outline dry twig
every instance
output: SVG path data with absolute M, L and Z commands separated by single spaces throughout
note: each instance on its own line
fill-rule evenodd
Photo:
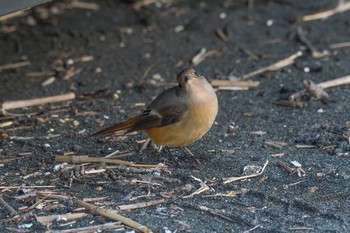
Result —
M 16 69 L 22 66 L 25 66 L 30 64 L 30 62 L 28 61 L 23 61 L 21 62 L 13 63 L 0 66 L 0 72 L 6 70 L 12 69 Z
M 197 208 L 201 210 L 209 213 L 213 215 L 221 218 L 230 222 L 235 222 L 234 220 L 226 216 L 215 210 L 209 208 L 205 206 L 199 205 L 195 205 L 196 207 Z
M 12 217 L 16 215 L 17 214 L 16 210 L 13 209 L 2 197 L 1 195 L 0 197 L 0 205 L 4 206 L 8 213 L 10 217 Z
M 55 157 L 55 161 L 63 163 L 63 162 L 72 163 L 78 163 L 76 164 L 83 163 L 97 162 L 102 163 L 109 163 L 127 166 L 133 167 L 150 168 L 165 169 L 166 171 L 167 167 L 164 165 L 157 165 L 143 164 L 139 164 L 132 162 L 121 160 L 115 159 L 101 158 L 85 156 L 69 156 L 65 155 L 61 156 L 60 155 Z
M 83 233 L 96 232 L 100 232 L 103 230 L 115 230 L 111 232 L 118 231 L 123 231 L 125 230 L 123 226 L 120 222 L 109 222 L 111 223 L 107 223 L 98 225 L 84 227 L 67 229 L 68 230 L 51 230 L 44 232 L 47 233 L 58 233 L 56 232 L 65 233 L 75 233 L 79 232 Z
M 126 205 L 120 205 L 116 208 L 118 208 L 118 211 L 129 210 L 135 209 L 144 208 L 151 206 L 162 204 L 166 201 L 163 199 L 159 199 L 157 200 L 156 200 L 145 202 L 138 203 Z
M 212 56 L 221 56 L 223 52 L 216 49 L 215 49 L 208 51 L 207 52 L 205 48 L 202 48 L 199 53 L 192 58 L 191 63 L 194 66 L 196 66 L 206 59 L 207 57 Z
M 208 185 L 206 184 L 201 180 L 200 179 L 193 176 L 191 176 L 191 178 L 199 182 L 201 186 L 201 187 L 194 192 L 189 195 L 183 196 L 181 197 L 184 198 L 189 198 L 207 191 L 210 189 Z
M 336 14 L 344 12 L 350 10 L 350 2 L 344 2 L 344 0 L 340 0 L 337 2 L 339 2 L 337 6 L 333 9 L 332 9 L 317 13 L 303 16 L 301 19 L 301 21 L 307 21 L 318 20 L 323 19 L 324 20 Z
M 152 4 L 156 2 L 156 0 L 140 0 L 136 2 L 132 5 L 132 7 L 133 9 L 138 11 L 139 10 L 144 6 L 146 6 Z
M 128 226 L 141 232 L 148 233 L 152 232 L 153 231 L 149 228 L 131 219 L 125 217 L 113 212 L 96 206 L 82 201 L 75 198 L 73 198 L 73 202 L 81 206 L 82 206 L 95 214 L 97 214 L 115 221 L 119 221 Z
M 70 220 L 82 218 L 88 216 L 88 214 L 86 213 L 73 213 L 69 214 L 58 215 L 42 216 L 38 216 L 36 217 L 37 221 L 44 225 L 51 225 L 53 221 L 56 221 L 61 219 Z
M 16 109 L 19 108 L 32 106 L 41 105 L 49 103 L 52 103 L 66 101 L 71 100 L 75 98 L 75 94 L 72 92 L 61 95 L 59 95 L 48 97 L 47 97 L 28 100 L 5 101 L 2 105 L 2 110 Z
M 269 162 L 267 159 L 263 167 L 259 173 L 243 176 L 239 177 L 235 177 L 223 178 L 223 184 L 227 184 L 233 182 L 246 179 L 259 176 L 263 174 Z
M 259 86 L 260 82 L 256 81 L 236 81 L 224 80 L 216 79 L 211 81 L 211 85 L 215 88 L 218 88 L 218 90 L 246 90 L 250 88 L 254 88 Z
M 241 80 L 245 80 L 253 76 L 269 71 L 275 71 L 290 65 L 293 64 L 298 57 L 302 56 L 303 52 L 299 51 L 290 56 L 275 63 L 266 67 L 262 68 L 247 74 L 240 77 Z

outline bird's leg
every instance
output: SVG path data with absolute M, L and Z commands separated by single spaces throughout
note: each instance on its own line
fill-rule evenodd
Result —
M 187 147 L 180 147 L 186 157 L 187 156 L 189 157 L 187 158 L 191 158 L 194 159 L 198 164 L 202 164 L 200 162 L 194 155 Z M 188 156 L 189 154 L 191 156 Z
M 188 155 L 193 156 L 195 155 L 186 147 L 180 147 L 184 154 L 184 155 Z
M 177 158 L 173 155 L 168 147 L 164 146 L 165 147 L 161 146 L 162 149 L 163 147 L 165 151 L 169 154 L 172 159 L 173 160 L 174 160 L 177 166 L 181 165 L 179 164 Z

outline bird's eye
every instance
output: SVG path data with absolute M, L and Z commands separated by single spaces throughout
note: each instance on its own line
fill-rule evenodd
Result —
M 195 71 L 195 75 L 198 76 L 200 75 Z
M 182 84 L 180 83 L 179 82 L 179 87 L 182 88 Z
M 185 80 L 186 83 L 189 79 L 188 76 L 185 76 L 184 80 Z

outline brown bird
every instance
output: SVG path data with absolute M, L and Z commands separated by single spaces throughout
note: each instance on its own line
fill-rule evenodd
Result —
M 160 94 L 141 114 L 131 118 L 124 122 L 112 126 L 97 132 L 92 135 L 99 135 L 127 129 L 126 133 L 134 131 L 144 131 L 152 140 L 156 144 L 160 146 L 175 147 L 183 147 L 199 139 L 206 134 L 213 124 L 218 111 L 218 102 L 216 94 L 213 88 L 206 78 L 197 74 L 192 68 L 186 68 L 178 74 L 177 79 L 178 85 L 167 90 Z

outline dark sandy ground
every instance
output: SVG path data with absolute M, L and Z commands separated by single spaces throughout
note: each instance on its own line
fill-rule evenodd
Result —
M 34 107 L 10 110 L 0 118 L 0 123 L 13 122 L 8 126 L 0 126 L 0 184 L 3 199 L 17 211 L 18 216 L 12 221 L 4 207 L 0 206 L 1 231 L 41 232 L 46 229 L 35 217 L 86 211 L 69 201 L 46 198 L 39 209 L 23 210 L 40 200 L 43 196 L 18 199 L 24 190 L 5 188 L 9 186 L 56 186 L 47 188 L 29 188 L 30 192 L 47 190 L 81 199 L 104 197 L 91 203 L 107 209 L 116 209 L 121 205 L 164 199 L 162 204 L 119 213 L 151 228 L 155 232 L 246 232 L 331 232 L 350 232 L 350 214 L 349 181 L 350 177 L 349 142 L 346 136 L 350 127 L 350 86 L 327 89 L 330 99 L 329 103 L 307 99 L 305 108 L 279 106 L 275 103 L 304 88 L 302 81 L 308 79 L 318 83 L 350 74 L 349 47 L 332 48 L 332 44 L 350 41 L 350 14 L 345 12 L 326 19 L 307 22 L 296 22 L 297 17 L 336 7 L 336 1 L 289 1 L 285 0 L 257 1 L 249 8 L 246 1 L 220 1 L 160 1 L 135 11 L 129 1 L 99 1 L 99 10 L 89 10 L 78 8 L 67 9 L 59 2 L 32 11 L 29 15 L 2 23 L 0 35 L 0 65 L 27 60 L 30 64 L 17 69 L 3 70 L 0 74 L 0 101 L 37 98 L 73 92 L 77 95 L 74 100 Z M 146 135 L 140 134 L 123 137 L 88 137 L 95 131 L 138 113 L 160 92 L 174 84 L 176 75 L 202 48 L 220 51 L 221 56 L 210 56 L 194 68 L 210 80 L 241 76 L 259 68 L 267 66 L 300 50 L 305 54 L 293 64 L 277 71 L 255 76 L 251 80 L 260 81 L 260 87 L 246 91 L 218 91 L 220 110 L 215 124 L 206 136 L 189 147 L 197 160 L 182 155 L 179 150 L 173 150 L 174 159 L 164 151 L 158 154 L 150 144 L 142 153 L 138 152 Z M 165 163 L 171 171 L 128 170 L 94 163 L 82 165 L 62 164 L 54 160 L 55 156 L 64 154 L 103 157 L 117 150 L 120 159 L 149 164 Z M 58 230 L 103 224 L 111 221 L 93 213 L 68 224 L 64 221 L 54 221 L 49 229 Z M 224 185 L 222 178 L 241 176 L 246 165 L 263 166 L 267 159 L 269 163 L 261 176 Z M 296 36 L 298 27 L 302 28 L 306 38 L 319 51 L 328 51 L 330 55 L 319 59 L 313 58 L 305 45 Z M 300 163 L 304 172 L 289 174 L 287 170 L 278 165 L 276 161 L 282 161 L 291 168 L 296 168 L 291 161 Z M 181 198 L 196 191 L 202 185 L 191 177 L 199 178 L 210 186 L 209 190 L 189 198 Z M 41 77 L 27 77 L 28 72 L 54 71 Z M 219 28 L 228 35 L 229 41 L 223 41 L 215 32 Z M 284 142 L 280 147 L 267 146 L 266 141 Z M 86 55 L 93 56 L 93 60 L 84 62 L 76 59 Z M 43 87 L 43 82 L 53 75 L 54 82 Z M 107 169 L 95 174 L 82 173 L 94 169 Z M 298 148 L 297 145 L 312 145 L 312 148 Z M 34 223 L 26 229 L 19 229 L 28 223 Z M 210 211 L 200 210 L 199 206 L 208 207 Z M 264 131 L 260 136 L 251 132 Z M 61 169 L 55 169 L 55 165 L 62 165 Z M 149 67 L 149 72 L 140 80 Z

